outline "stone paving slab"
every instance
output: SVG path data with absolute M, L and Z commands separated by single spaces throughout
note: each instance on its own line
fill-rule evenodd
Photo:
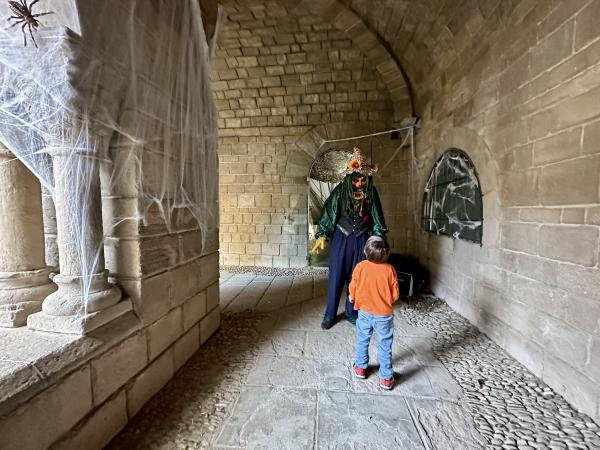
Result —
M 271 283 L 271 281 L 256 281 L 254 280 L 245 286 L 233 301 L 226 305 L 223 311 L 236 312 L 242 312 L 248 310 L 253 310 L 259 302 Z
M 220 286 L 220 305 L 222 309 L 225 309 L 230 303 L 234 301 L 237 296 L 241 293 L 245 285 L 234 285 L 228 284 L 224 286 Z
M 250 371 L 246 383 L 253 386 L 270 386 L 303 389 L 333 390 L 344 391 L 350 390 L 353 381 L 349 364 L 345 364 L 335 361 L 324 359 L 319 359 L 284 357 L 262 355 L 257 358 L 255 365 Z
M 354 357 L 355 349 L 353 336 L 348 333 L 346 329 L 342 330 L 339 326 L 338 329 L 332 329 L 325 331 L 309 331 L 307 332 L 305 353 L 307 357 L 314 357 L 333 359 L 344 361 L 351 361 Z
M 377 395 L 384 397 L 389 396 L 405 396 L 435 398 L 435 391 L 425 367 L 418 365 L 404 365 L 399 368 L 397 363 L 393 366 L 396 380 L 396 385 L 393 390 L 388 391 L 382 390 L 379 386 L 378 367 L 376 364 L 370 363 L 367 369 L 368 379 L 361 379 L 353 378 L 352 391 L 360 393 L 367 393 Z
M 277 449 L 302 450 L 313 448 L 315 434 L 316 394 L 315 390 L 306 390 L 280 389 L 272 387 L 255 387 L 249 386 L 242 391 L 232 414 L 217 439 L 215 448 L 220 449 L 242 448 L 247 449 Z
M 270 312 L 278 310 L 285 306 L 287 304 L 288 294 L 293 281 L 293 277 L 278 277 L 273 279 L 273 280 L 256 307 L 256 310 L 260 312 Z
M 432 338 L 436 336 L 435 332 L 426 328 L 416 327 L 412 325 L 404 318 L 400 315 L 398 307 L 397 309 L 396 307 L 394 317 L 396 336 L 400 335 L 401 336 L 419 337 Z
M 404 336 L 398 333 L 394 336 L 393 347 L 393 355 L 397 355 L 397 358 L 403 360 L 410 360 L 423 365 L 430 366 L 436 366 L 443 367 L 443 365 L 435 356 L 432 349 L 433 343 L 432 339 L 420 337 Z M 396 325 L 396 330 L 401 329 L 402 325 Z
M 318 392 L 317 449 L 379 449 L 383 450 L 400 449 L 412 450 L 425 449 L 418 432 L 405 399 L 401 397 L 382 397 L 378 395 L 337 392 Z
M 296 274 L 273 278 L 267 289 L 263 286 L 274 272 L 269 271 L 258 275 L 234 274 L 222 283 L 221 297 L 230 299 L 232 309 L 243 311 L 242 304 L 254 309 L 235 314 L 225 311 L 221 329 L 184 367 L 170 385 L 170 391 L 150 403 L 119 438 L 113 448 L 131 448 L 306 449 L 429 449 L 433 450 L 510 449 L 600 449 L 600 427 L 575 411 L 561 398 L 440 301 L 404 300 L 395 306 L 393 366 L 398 377 L 396 386 L 391 392 L 379 389 L 376 343 L 371 341 L 368 379 L 357 379 L 352 372 L 356 328 L 344 320 L 325 332 L 320 327 L 325 306 L 326 278 L 320 273 L 301 272 L 295 288 L 311 285 L 312 298 L 306 293 L 291 295 Z M 161 414 L 166 410 L 176 412 L 179 423 L 171 413 L 164 425 Z
M 222 286 L 224 284 L 236 274 L 233 274 L 233 273 L 225 271 L 220 271 L 219 278 L 219 282 Z
M 258 344 L 258 353 L 265 355 L 294 356 L 300 356 L 305 354 L 304 349 L 306 338 L 306 332 L 302 331 L 286 330 L 273 330 L 264 334 Z
M 447 450 L 453 448 L 463 450 L 479 450 L 485 448 L 485 440 L 475 428 L 467 408 L 463 405 L 456 403 L 434 400 L 407 398 L 406 401 L 412 417 L 420 433 L 422 440 L 427 448 L 435 450 Z
M 314 281 L 312 276 L 298 276 L 294 277 L 292 286 L 289 293 L 288 300 L 288 304 L 293 304 L 300 303 L 304 301 L 312 299 L 314 296 L 313 287 Z

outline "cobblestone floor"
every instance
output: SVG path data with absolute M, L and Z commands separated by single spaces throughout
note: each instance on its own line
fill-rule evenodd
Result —
M 382 391 L 377 387 L 376 352 L 372 353 L 372 367 L 367 381 L 352 378 L 351 367 L 354 343 L 354 328 L 342 321 L 326 332 L 319 327 L 324 307 L 327 275 L 323 270 L 287 270 L 280 273 L 272 269 L 253 273 L 239 270 L 221 273 L 221 302 L 223 316 L 221 328 L 188 362 L 168 385 L 153 398 L 107 448 L 114 449 L 258 448 L 265 449 L 551 449 L 600 449 L 600 428 L 587 417 L 576 412 L 560 397 L 440 300 L 430 297 L 406 299 L 397 305 L 395 312 L 394 368 L 400 382 L 392 392 Z

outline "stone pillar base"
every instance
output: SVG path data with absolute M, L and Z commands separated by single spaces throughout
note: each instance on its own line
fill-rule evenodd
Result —
M 49 277 L 52 270 L 51 268 L 42 268 L 42 269 L 20 272 L 0 272 L 0 327 L 18 327 L 26 325 L 27 321 L 27 317 L 31 314 L 41 310 L 42 306 L 42 302 L 45 298 L 56 290 L 56 285 L 51 282 Z
M 53 282 L 58 286 L 58 290 L 47 297 L 43 302 L 42 309 L 47 315 L 56 316 L 89 315 L 92 313 L 99 312 L 116 304 L 121 300 L 121 292 L 118 286 L 108 282 L 108 271 L 104 271 L 84 278 L 80 276 L 71 276 L 59 274 L 53 277 Z
M 132 310 L 132 303 L 130 299 L 124 299 L 116 304 L 105 309 L 83 315 L 59 316 L 50 315 L 42 311 L 28 316 L 27 323 L 28 328 L 39 331 L 53 332 L 58 333 L 84 335 L 108 323 Z

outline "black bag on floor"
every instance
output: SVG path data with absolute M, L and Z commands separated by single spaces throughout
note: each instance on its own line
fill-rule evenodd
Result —
M 425 288 L 427 283 L 428 273 L 427 269 L 420 264 L 416 258 L 409 257 L 396 253 L 391 253 L 387 262 L 391 264 L 395 269 L 397 273 L 401 296 L 410 296 L 420 294 Z

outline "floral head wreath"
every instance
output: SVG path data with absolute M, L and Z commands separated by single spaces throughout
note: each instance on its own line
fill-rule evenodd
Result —
M 346 175 L 354 173 L 359 173 L 366 176 L 371 176 L 378 171 L 377 165 L 371 164 L 371 162 L 363 155 L 358 147 L 354 147 L 352 155 L 347 166 Z

